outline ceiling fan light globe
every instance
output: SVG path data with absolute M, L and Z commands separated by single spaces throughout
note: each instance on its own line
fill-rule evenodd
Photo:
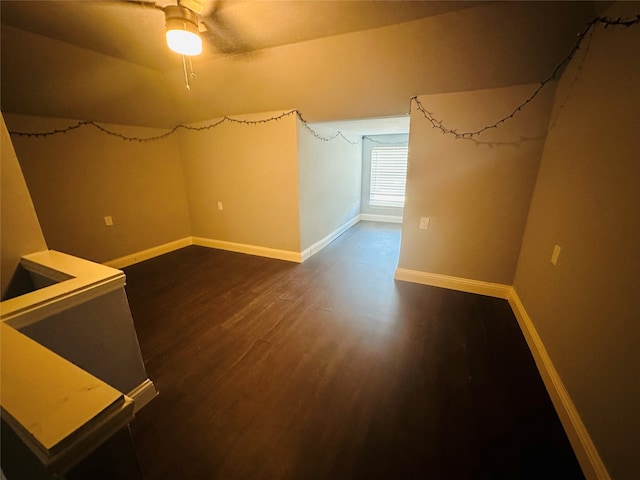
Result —
M 166 38 L 168 47 L 173 51 L 180 54 L 190 56 L 198 55 L 202 53 L 202 40 L 198 34 L 184 29 L 171 29 L 166 31 Z

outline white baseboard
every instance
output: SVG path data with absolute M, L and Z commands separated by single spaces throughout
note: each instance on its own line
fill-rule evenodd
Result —
M 365 221 L 369 221 L 389 223 L 399 223 L 401 224 L 403 220 L 403 216 L 393 215 L 387 215 L 373 214 L 361 213 L 359 216 L 361 220 Z
M 507 299 L 512 289 L 511 286 L 483 281 L 432 273 L 401 268 L 397 268 L 394 279 L 415 283 L 439 287 L 471 293 L 478 294 L 505 299 Z
M 516 290 L 511 286 L 462 278 L 398 268 L 394 277 L 399 280 L 490 296 L 508 300 L 529 347 L 545 385 L 585 476 L 589 480 L 612 480 L 572 400 L 550 358 L 538 333 L 517 294 Z
M 210 239 L 202 237 L 192 237 L 194 245 L 253 255 L 277 259 L 300 263 L 302 262 L 302 254 L 299 252 L 276 249 L 265 247 L 218 240 Z
M 185 238 L 174 241 L 138 252 L 115 259 L 102 263 L 113 268 L 121 269 L 140 262 L 165 254 L 192 244 L 192 237 L 185 237 Z
M 155 388 L 155 386 L 151 380 L 147 378 L 147 379 L 128 393 L 126 395 L 131 398 L 134 402 L 134 414 L 136 413 L 145 406 L 158 395 L 158 393 Z
M 586 478 L 590 480 L 611 480 L 609 474 L 577 410 L 539 336 L 516 291 L 512 288 L 508 298 L 509 302 L 536 362 L 539 371 L 558 414 Z
M 212 239 L 201 237 L 188 237 L 144 250 L 102 263 L 112 268 L 121 269 L 129 266 L 191 245 L 195 245 L 254 255 L 300 263 L 324 248 L 362 218 L 359 214 L 330 234 L 302 252 L 284 250 Z M 401 217 L 387 217 L 391 218 L 399 218 L 401 224 Z M 376 220 L 390 222 L 393 220 Z
M 341 226 L 333 232 L 328 235 L 301 252 L 302 261 L 304 261 L 324 248 L 336 239 L 341 235 L 347 230 L 360 221 L 360 217 L 357 215 Z
M 248 254 L 278 259 L 300 263 L 303 261 L 301 252 L 282 250 L 258 246 L 218 240 L 201 237 L 187 237 L 182 239 L 171 242 L 105 262 L 104 265 L 119 269 L 186 247 L 186 246 L 195 245 Z

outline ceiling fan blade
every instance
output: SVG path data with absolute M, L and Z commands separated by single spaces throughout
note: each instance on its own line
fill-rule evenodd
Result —
M 115 3 L 125 4 L 131 6 L 146 8 L 151 8 L 160 10 L 164 12 L 164 7 L 157 5 L 155 1 L 151 0 L 115 0 Z
M 205 25 L 205 31 L 200 33 L 204 38 L 220 52 L 226 54 L 244 54 L 252 51 L 253 48 L 243 35 L 231 23 L 223 14 L 221 6 L 223 2 L 218 1 L 213 3 L 213 7 L 207 15 L 201 18 L 201 22 Z
M 203 13 L 204 8 L 204 4 L 202 0 L 177 0 L 178 5 L 187 8 L 193 12 L 199 15 Z

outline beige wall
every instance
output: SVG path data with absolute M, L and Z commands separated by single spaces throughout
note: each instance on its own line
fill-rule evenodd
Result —
M 435 129 L 414 106 L 411 113 L 407 189 L 399 264 L 400 268 L 510 285 L 512 283 L 530 200 L 543 146 L 553 89 L 550 84 L 529 106 L 499 128 L 472 139 L 456 139 Z M 421 103 L 447 125 L 462 131 L 477 129 L 494 122 L 510 111 L 532 93 L 537 85 L 524 85 L 504 88 L 418 97 Z M 419 221 L 422 216 L 430 218 L 429 230 L 419 230 Z
M 559 85 L 550 127 L 525 233 L 514 285 L 612 477 L 616 479 L 640 478 L 640 305 L 640 134 L 640 66 L 636 60 L 640 47 L 639 27 L 603 29 L 600 25 L 566 70 Z M 638 14 L 637 5 L 622 3 L 607 14 L 615 18 Z M 557 267 L 549 262 L 555 244 L 562 248 Z
M 306 249 L 336 231 L 355 217 L 359 213 L 361 182 L 361 138 L 347 136 L 355 145 L 349 143 L 340 137 L 330 141 L 321 141 L 312 135 L 302 122 L 298 121 L 298 159 L 301 249 Z M 332 132 L 323 132 L 319 130 L 318 133 L 328 138 Z
M 172 87 L 161 72 L 67 43 L 2 24 L 0 31 L 2 46 L 2 70 L 7 77 L 2 85 L 2 106 L 4 112 L 50 117 L 90 119 L 110 123 L 170 128 L 180 120 L 179 104 L 174 104 L 167 94 L 168 89 Z M 176 56 L 176 65 L 180 65 L 180 57 Z M 184 80 L 176 86 L 184 88 Z M 140 45 L 130 45 L 133 50 Z M 144 24 L 136 27 L 144 30 Z M 115 26 L 105 25 L 107 29 Z
M 298 211 L 298 183 L 296 129 L 296 115 L 289 115 L 278 121 L 253 125 L 226 123 L 209 130 L 198 132 L 180 132 L 180 142 L 192 223 L 192 235 L 211 239 L 296 252 L 300 251 Z M 283 112 L 274 112 L 233 117 L 246 120 L 261 120 Z M 217 201 L 222 202 L 224 210 L 220 211 L 217 207 Z
M 2 299 L 26 292 L 29 284 L 27 276 L 22 276 L 16 272 L 21 256 L 48 249 L 26 184 L 3 118 L 0 114 L 1 121 L 0 158 L 1 163 L 0 168 L 1 179 L 0 192 L 0 209 L 1 269 L 0 274 Z
M 177 136 L 171 136 L 163 140 L 143 143 L 126 141 L 105 134 L 88 125 L 66 133 L 44 138 L 13 137 L 13 142 L 36 208 L 44 235 L 50 248 L 97 262 L 104 262 L 189 236 L 190 225 Z M 76 121 L 15 115 L 5 115 L 10 130 L 25 131 L 47 131 L 72 124 Z M 163 133 L 164 130 L 114 125 L 104 125 L 113 130 L 127 135 L 144 137 Z M 103 218 L 107 215 L 113 216 L 114 226 L 106 227 Z
M 15 144 L 50 248 L 99 262 L 109 261 L 190 236 L 295 252 L 301 252 L 301 235 L 305 236 L 306 248 L 341 226 L 358 211 L 360 163 L 359 148 L 342 141 L 320 142 L 308 133 L 300 134 L 300 160 L 303 171 L 299 177 L 297 118 L 293 113 L 275 122 L 255 124 L 228 123 L 200 132 L 180 132 L 163 140 L 140 143 L 124 141 L 105 134 L 90 126 L 46 138 L 15 137 Z M 47 131 L 71 125 L 76 121 L 8 114 L 10 128 L 17 131 Z M 131 136 L 153 136 L 165 131 L 136 127 L 106 125 L 112 130 Z M 282 112 L 265 113 L 233 117 L 250 121 L 264 119 Z M 113 216 L 114 227 L 104 226 L 105 215 Z M 304 185 L 304 193 L 299 197 L 299 181 Z M 223 203 L 223 211 L 217 209 L 218 201 Z

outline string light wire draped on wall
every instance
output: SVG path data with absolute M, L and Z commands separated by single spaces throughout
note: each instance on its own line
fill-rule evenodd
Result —
M 501 124 L 512 118 L 532 101 L 548 83 L 556 79 L 563 66 L 568 63 L 579 49 L 584 39 L 595 24 L 604 24 L 605 29 L 611 26 L 620 26 L 629 27 L 640 23 L 640 14 L 637 14 L 635 18 L 625 19 L 620 18 L 616 19 L 612 19 L 607 17 L 597 17 L 590 21 L 582 32 L 578 34 L 578 39 L 571 50 L 557 65 L 549 77 L 542 81 L 533 93 L 510 113 L 494 123 L 483 127 L 473 131 L 459 132 L 454 128 L 449 128 L 444 125 L 442 121 L 436 118 L 433 113 L 427 110 L 418 99 L 415 95 L 412 100 L 428 122 L 430 122 L 433 128 L 440 130 L 442 134 L 452 135 L 456 138 L 471 138 L 479 135 L 488 130 L 496 128 Z
M 182 129 L 189 131 L 199 132 L 213 129 L 225 123 L 230 123 L 248 125 L 254 125 L 268 123 L 293 115 L 297 116 L 306 130 L 318 140 L 326 142 L 339 138 L 352 145 L 356 145 L 360 141 L 354 141 L 345 136 L 343 132 L 339 131 L 332 135 L 324 136 L 313 129 L 297 110 L 290 110 L 274 116 L 258 120 L 250 120 L 238 119 L 226 116 L 214 122 L 198 127 L 180 124 L 160 135 L 149 137 L 137 137 L 124 135 L 109 129 L 93 121 L 79 121 L 74 124 L 61 129 L 56 129 L 43 132 L 31 132 L 9 131 L 10 134 L 18 137 L 37 138 L 42 138 L 54 135 L 66 133 L 85 126 L 91 126 L 108 135 L 116 137 L 126 141 L 139 142 L 146 142 L 164 139 Z
M 448 128 L 429 111 L 422 104 L 416 96 L 411 99 L 411 105 L 415 104 L 426 120 L 431 123 L 432 127 L 439 130 L 444 134 L 452 135 L 456 138 L 469 138 L 479 135 L 488 130 L 493 129 L 512 118 L 532 101 L 546 85 L 556 78 L 562 67 L 571 60 L 579 48 L 588 32 L 597 24 L 604 24 L 604 28 L 621 26 L 628 27 L 640 24 L 640 13 L 633 18 L 625 19 L 613 19 L 606 17 L 597 17 L 590 21 L 580 34 L 573 48 L 558 64 L 550 76 L 541 82 L 534 92 L 507 115 L 490 125 L 485 126 L 474 131 L 459 132 L 454 128 Z M 39 132 L 31 132 L 9 131 L 11 135 L 22 137 L 32 137 L 41 138 L 68 132 L 84 126 L 92 126 L 104 133 L 128 141 L 145 142 L 163 139 L 182 129 L 193 131 L 202 131 L 209 130 L 227 122 L 251 125 L 275 121 L 290 115 L 297 115 L 304 127 L 317 139 L 323 141 L 329 141 L 340 138 L 351 144 L 359 143 L 349 139 L 340 131 L 330 136 L 323 136 L 311 128 L 298 110 L 292 110 L 278 115 L 260 120 L 249 121 L 236 119 L 226 116 L 221 119 L 201 127 L 196 127 L 180 124 L 160 135 L 148 138 L 127 136 L 108 129 L 93 121 L 81 121 L 62 129 Z M 189 84 L 187 79 L 187 89 Z

